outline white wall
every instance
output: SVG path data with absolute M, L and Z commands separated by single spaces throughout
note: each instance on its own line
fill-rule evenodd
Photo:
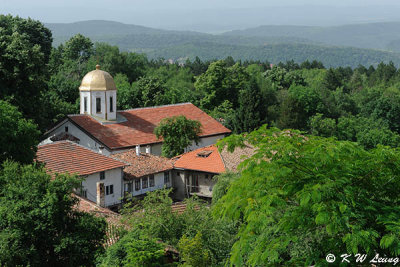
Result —
M 113 195 L 105 195 L 105 206 L 109 206 L 121 203 L 121 198 L 123 197 L 122 188 L 123 178 L 122 180 L 123 175 L 122 168 L 118 168 L 105 171 L 105 179 L 100 181 L 100 173 L 95 173 L 87 176 L 82 183 L 83 190 L 87 190 L 87 198 L 95 203 L 97 200 L 97 182 L 104 182 L 104 188 L 109 185 L 113 185 Z
M 51 132 L 49 133 L 49 137 L 41 142 L 39 145 L 47 144 L 52 142 L 50 139 L 51 137 L 60 133 L 65 132 L 65 127 L 68 127 L 68 133 L 80 139 L 79 144 L 95 151 L 96 152 L 106 155 L 110 155 L 110 151 L 109 151 L 105 148 L 101 149 L 99 148 L 103 146 L 102 145 L 94 140 L 90 137 L 84 132 L 82 131 L 72 123 L 68 120 Z
M 89 91 L 80 91 L 80 114 L 91 114 L 91 92 Z M 84 111 L 84 97 L 87 97 L 87 112 Z
M 144 178 L 129 180 L 131 181 L 124 181 L 124 191 L 126 187 L 125 184 L 131 183 L 132 185 L 132 190 L 131 194 L 132 196 L 136 196 L 144 194 L 148 192 L 153 191 L 160 189 L 163 189 L 164 187 L 168 188 L 171 187 L 172 183 L 171 171 L 166 171 L 169 173 L 170 177 L 170 183 L 168 184 L 164 184 L 164 172 L 154 174 L 155 186 L 153 187 L 149 187 L 145 189 L 142 189 L 142 179 Z M 135 180 L 140 180 L 140 190 L 136 191 L 135 188 Z M 149 183 L 149 178 L 148 180 L 148 185 Z

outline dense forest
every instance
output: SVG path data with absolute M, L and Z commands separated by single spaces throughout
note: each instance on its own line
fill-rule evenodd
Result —
M 204 61 L 219 59 L 223 59 L 230 56 L 237 60 L 254 60 L 269 61 L 276 64 L 282 61 L 293 60 L 298 63 L 308 60 L 319 60 L 327 67 L 349 66 L 354 68 L 360 64 L 377 66 L 380 62 L 388 63 L 392 60 L 396 66 L 400 66 L 400 57 L 397 46 L 399 40 L 396 23 L 385 23 L 353 25 L 347 25 L 339 27 L 309 27 L 287 26 L 264 26 L 259 28 L 228 32 L 221 34 L 210 34 L 186 31 L 169 31 L 109 21 L 83 21 L 74 23 L 46 24 L 53 33 L 54 41 L 53 46 L 57 46 L 65 42 L 78 33 L 90 38 L 94 42 L 105 42 L 109 44 L 118 46 L 122 51 L 145 53 L 149 59 L 163 58 L 184 61 L 189 58 L 192 62 L 197 57 Z
M 38 21 L 9 16 L 0 16 L 0 162 L 0 265 L 9 266 L 25 265 L 36 266 L 226 266 L 265 266 L 275 264 L 293 266 L 325 265 L 326 254 L 363 253 L 396 256 L 400 254 L 399 202 L 400 170 L 400 116 L 400 72 L 392 62 L 369 66 L 327 68 L 319 61 L 311 60 L 300 63 L 290 60 L 273 65 L 268 60 L 236 61 L 231 57 L 220 60 L 204 61 L 198 58 L 173 65 L 163 59 L 149 60 L 145 55 L 124 51 L 106 43 L 95 43 L 79 33 L 57 47 L 52 47 L 52 32 Z M 182 214 L 172 211 L 169 191 L 154 192 L 133 206 L 123 209 L 123 227 L 118 231 L 119 241 L 109 247 L 103 246 L 106 235 L 105 220 L 74 210 L 75 200 L 70 193 L 81 183 L 77 177 L 66 175 L 51 177 L 40 164 L 34 162 L 35 149 L 39 136 L 67 114 L 78 113 L 79 84 L 86 73 L 98 65 L 113 76 L 118 90 L 118 108 L 122 109 L 191 102 L 231 129 L 234 133 L 217 144 L 231 150 L 238 146 L 253 145 L 257 152 L 242 164 L 240 174 L 226 173 L 218 177 L 210 206 L 194 198 L 186 201 L 187 208 Z

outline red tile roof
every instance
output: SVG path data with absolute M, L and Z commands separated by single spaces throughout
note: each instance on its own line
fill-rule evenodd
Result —
M 132 165 L 125 168 L 124 171 L 125 177 L 129 179 L 138 178 L 142 177 L 146 175 L 153 174 L 173 169 L 173 160 L 166 158 L 148 154 L 143 153 L 139 156 L 136 155 L 136 151 L 132 149 L 126 152 L 119 153 L 111 155 L 111 157 L 127 162 Z
M 225 172 L 225 166 L 216 146 L 212 145 L 206 147 L 200 148 L 190 152 L 184 154 L 179 157 L 174 164 L 175 168 L 179 168 L 214 173 L 221 173 Z M 204 157 L 207 153 L 209 156 Z
M 61 141 L 49 144 L 38 146 L 37 157 L 37 161 L 44 163 L 47 170 L 48 170 L 52 173 L 65 173 L 67 172 L 71 174 L 86 175 L 112 169 L 126 166 L 127 164 L 112 158 L 102 155 L 82 146 L 69 141 Z
M 128 120 L 124 122 L 111 124 L 102 124 L 95 119 L 88 115 L 68 115 L 70 119 L 110 149 L 116 149 L 129 147 L 146 144 L 157 143 L 162 140 L 157 139 L 154 133 L 154 129 L 160 122 L 164 118 L 182 115 L 189 119 L 201 121 L 202 129 L 200 136 L 209 136 L 221 134 L 226 134 L 231 132 L 230 130 L 191 103 L 179 104 L 155 107 L 131 109 L 131 110 L 121 111 L 117 112 Z
M 215 145 L 211 145 L 206 147 L 200 148 L 190 152 L 186 153 L 175 158 L 176 162 L 174 163 L 174 167 L 183 169 L 194 170 L 212 173 L 221 173 L 227 170 L 231 171 L 236 172 L 239 164 L 247 157 L 249 157 L 254 154 L 254 148 L 248 145 L 243 148 L 238 147 L 232 152 L 228 152 L 226 147 L 220 153 Z

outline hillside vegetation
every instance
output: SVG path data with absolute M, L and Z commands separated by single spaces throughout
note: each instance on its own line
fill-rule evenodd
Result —
M 360 65 L 376 65 L 380 62 L 386 62 L 393 61 L 396 66 L 400 66 L 400 54 L 381 50 L 386 48 L 395 51 L 400 51 L 400 33 L 396 31 L 400 23 L 384 23 L 353 25 L 334 27 L 273 26 L 263 26 L 256 28 L 239 31 L 234 31 L 216 35 L 186 31 L 169 31 L 108 21 L 86 21 L 77 23 L 57 24 L 45 24 L 52 31 L 54 40 L 53 46 L 57 46 L 76 34 L 80 33 L 90 38 L 94 42 L 104 42 L 117 46 L 123 51 L 144 53 L 151 59 L 163 58 L 175 60 L 188 58 L 192 60 L 197 56 L 202 60 L 221 59 L 230 56 L 237 60 L 269 60 L 272 64 L 292 59 L 299 63 L 305 60 L 317 60 L 329 67 L 347 66 L 356 67 Z

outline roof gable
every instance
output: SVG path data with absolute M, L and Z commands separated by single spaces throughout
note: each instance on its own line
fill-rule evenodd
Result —
M 200 171 L 212 173 L 221 173 L 225 172 L 225 166 L 220 154 L 216 146 L 212 145 L 206 147 L 200 148 L 190 152 L 188 152 L 178 157 L 174 165 L 175 168 L 180 168 L 184 169 Z

